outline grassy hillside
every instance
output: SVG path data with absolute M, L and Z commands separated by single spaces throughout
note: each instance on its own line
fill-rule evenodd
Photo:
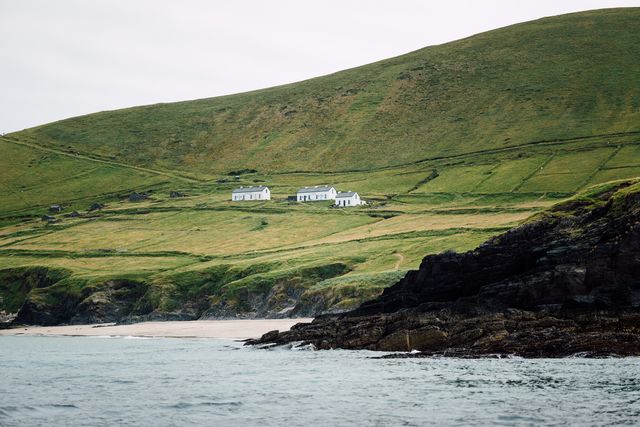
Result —
M 640 9 L 616 9 L 568 15 L 513 26 L 317 79 L 240 95 L 98 113 L 45 125 L 0 138 L 0 311 L 12 311 L 26 300 L 40 306 L 87 304 L 118 293 L 122 283 L 136 283 L 128 288 L 139 312 L 233 315 L 263 310 L 284 315 L 299 301 L 315 312 L 349 307 L 375 295 L 418 264 L 425 254 L 447 250 L 466 250 L 554 204 L 592 186 L 640 176 Z M 292 204 L 285 199 L 303 185 L 333 184 L 342 190 L 357 190 L 370 205 L 354 209 L 331 209 L 327 203 Z M 230 190 L 238 185 L 269 184 L 273 198 L 271 202 L 230 203 Z M 127 195 L 144 191 L 150 198 L 129 202 Z M 46 211 L 53 202 L 66 208 L 56 215 Z M 86 211 L 95 201 L 106 205 L 103 210 Z M 170 198 L 169 192 L 180 191 L 186 197 Z M 41 221 L 43 214 L 53 215 L 53 220 Z
M 427 158 L 516 146 L 541 141 L 640 131 L 640 8 L 595 11 L 559 16 L 516 25 L 439 46 L 429 47 L 398 57 L 303 82 L 243 94 L 177 103 L 147 106 L 88 115 L 38 127 L 11 135 L 15 138 L 65 150 L 71 150 L 131 164 L 181 171 L 202 176 L 250 167 L 263 172 L 352 170 L 404 164 Z

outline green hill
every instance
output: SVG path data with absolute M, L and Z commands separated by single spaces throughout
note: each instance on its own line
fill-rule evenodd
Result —
M 428 158 L 517 146 L 542 141 L 640 131 L 640 8 L 603 10 L 552 17 L 496 30 L 444 45 L 429 47 L 398 57 L 298 83 L 238 95 L 104 112 L 57 122 L 11 135 L 47 146 L 96 155 L 126 163 L 206 175 L 247 168 L 263 172 L 352 170 L 404 164 Z
M 0 311 L 13 312 L 26 301 L 41 322 L 98 320 L 96 312 L 151 316 L 209 316 L 309 314 L 352 307 L 397 280 L 407 269 L 416 268 L 425 254 L 446 250 L 467 250 L 553 204 L 595 185 L 640 175 L 640 8 L 594 11 L 549 18 L 521 24 L 308 81 L 238 95 L 104 112 L 73 118 L 0 137 Z M 370 205 L 353 209 L 331 209 L 328 203 L 291 204 L 286 198 L 301 186 L 327 184 L 359 192 Z M 269 184 L 272 202 L 230 203 L 230 190 L 238 185 Z M 143 191 L 149 198 L 131 202 L 126 196 Z M 63 213 L 48 213 L 49 204 L 63 204 Z M 58 312 L 55 307 L 76 307 L 79 312 Z M 96 202 L 107 205 L 102 210 L 86 211 Z M 186 197 L 169 197 L 171 190 Z

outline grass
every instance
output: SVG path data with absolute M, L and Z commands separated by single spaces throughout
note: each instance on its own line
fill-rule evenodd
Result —
M 69 156 L 43 152 L 27 147 L 13 144 L 0 138 L 0 150 L 2 157 L 0 175 L 0 190 L 3 194 L 2 212 L 17 212 L 64 202 L 69 211 L 74 208 L 85 209 L 95 200 L 113 199 L 119 194 L 131 193 L 135 190 L 152 188 L 167 184 L 167 177 L 145 173 L 132 169 L 104 164 L 96 164 Z
M 640 167 L 624 167 L 626 168 L 610 169 L 604 169 L 596 173 L 590 181 L 589 184 L 593 185 L 594 184 L 602 183 L 615 180 L 632 178 L 640 176 Z
M 620 149 L 615 155 L 615 156 L 608 161 L 605 166 L 607 168 L 614 168 L 636 166 L 640 166 L 640 144 L 631 145 L 620 147 Z
M 257 251 L 307 242 L 347 229 L 376 221 L 367 215 L 345 215 L 341 212 L 318 215 L 301 213 L 295 215 L 258 213 L 254 214 L 242 211 L 188 211 L 154 213 L 130 217 L 115 215 L 96 221 L 80 222 L 74 226 L 31 238 L 10 246 L 15 249 L 66 250 L 92 251 L 104 249 L 119 251 L 150 252 L 179 251 L 197 254 L 220 255 Z
M 559 16 L 507 27 L 443 45 L 430 47 L 394 58 L 302 82 L 237 95 L 103 112 L 57 122 L 9 135 L 20 140 L 129 164 L 209 178 L 235 170 L 250 169 L 267 172 L 366 170 L 412 163 L 417 160 L 531 145 L 541 141 L 560 141 L 582 137 L 639 131 L 640 65 L 640 8 L 593 11 Z
M 426 254 L 448 250 L 464 251 L 595 184 L 640 176 L 640 107 L 634 99 L 640 98 L 640 9 L 617 9 L 566 15 L 518 25 L 308 81 L 238 95 L 104 112 L 53 123 L 0 138 L 0 278 L 4 307 L 12 310 L 28 295 L 54 304 L 65 291 L 77 299 L 85 288 L 101 286 L 111 279 L 125 279 L 143 283 L 149 305 L 171 311 L 198 300 L 231 310 L 247 310 L 250 299 L 273 290 L 274 309 L 283 307 L 292 293 L 327 310 L 350 307 L 373 296 L 418 265 Z M 286 200 L 300 187 L 325 184 L 359 192 L 369 205 L 352 209 L 333 209 L 330 202 L 291 203 Z M 49 289 L 16 288 L 15 269 L 69 272 Z M 228 200 L 234 186 L 269 184 L 272 202 L 233 203 Z M 39 219 L 51 204 L 62 204 L 66 209 L 50 222 Z M 134 191 L 147 192 L 150 198 L 134 203 L 125 198 Z M 104 209 L 86 213 L 92 202 L 105 203 Z M 179 191 L 187 197 L 170 198 L 169 191 Z M 65 216 L 74 209 L 82 214 L 77 219 Z
M 456 167 L 451 167 L 441 171 L 438 169 L 439 176 L 420 187 L 414 192 L 425 192 L 429 193 L 438 192 L 472 192 L 479 184 L 490 176 L 496 165 L 491 164 L 479 165 Z
M 507 162 L 503 162 L 493 169 L 487 178 L 479 181 L 474 190 L 478 192 L 494 193 L 501 192 L 509 192 L 515 190 L 524 181 L 539 169 L 546 160 L 546 156 L 533 156 L 524 159 L 517 158 Z

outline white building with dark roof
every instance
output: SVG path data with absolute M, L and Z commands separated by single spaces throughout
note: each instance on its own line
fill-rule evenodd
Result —
M 242 187 L 232 190 L 232 201 L 251 201 L 266 200 L 270 200 L 270 190 L 265 186 L 256 186 L 252 187 Z
M 357 206 L 362 205 L 367 203 L 363 200 L 361 200 L 357 192 L 348 191 L 346 192 L 337 192 L 335 200 L 335 206 L 342 207 L 346 207 Z
M 337 192 L 333 186 L 324 185 L 324 186 L 305 187 L 298 190 L 296 196 L 298 202 L 312 201 L 335 200 Z

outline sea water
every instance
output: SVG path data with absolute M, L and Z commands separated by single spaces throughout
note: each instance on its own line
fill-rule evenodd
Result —
M 377 353 L 362 351 L 295 351 L 286 349 L 264 350 L 243 347 L 241 343 L 212 339 L 141 339 L 82 337 L 15 337 L 0 337 L 0 426 L 110 426 L 119 425 L 164 426 L 208 425 L 213 426 L 288 426 L 486 425 L 640 425 L 640 359 L 518 359 L 376 359 Z

